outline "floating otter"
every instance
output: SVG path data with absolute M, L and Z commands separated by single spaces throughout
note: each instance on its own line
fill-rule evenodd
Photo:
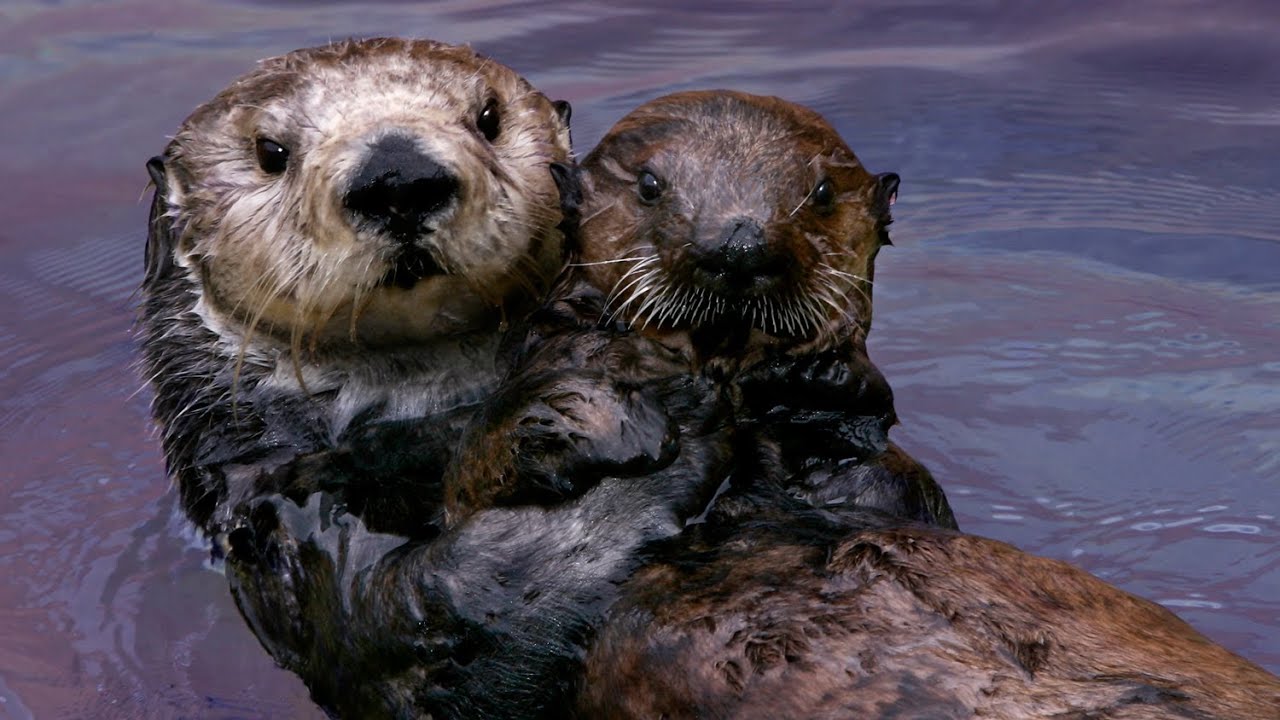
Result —
M 851 503 L 818 504 L 771 479 L 768 464 L 746 465 L 735 457 L 733 487 L 718 497 L 705 522 L 646 550 L 647 562 L 619 590 L 587 657 L 575 716 L 612 718 L 945 717 L 1269 718 L 1280 716 L 1280 680 L 1212 642 L 1160 606 L 1123 592 L 1067 564 L 1028 555 L 1002 543 L 914 523 Z M 609 261 L 610 242 L 597 242 L 589 219 L 599 212 L 605 227 L 627 207 L 657 204 L 666 191 L 687 198 L 738 194 L 747 213 L 760 206 L 760 194 L 787 192 L 778 156 L 815 137 L 842 148 L 833 131 L 815 115 L 773 99 L 730 93 L 683 93 L 653 101 L 627 116 L 585 162 L 599 199 L 585 204 L 583 254 L 590 273 L 628 277 Z M 710 250 L 711 260 L 688 270 L 718 277 L 750 265 L 782 278 L 791 268 L 761 245 L 736 240 L 755 234 L 745 220 Z M 884 186 L 834 175 L 835 197 L 871 197 L 869 202 L 848 202 L 852 238 L 866 233 Z M 832 164 L 823 154 L 801 153 L 794 160 L 810 160 L 811 193 L 794 201 L 793 225 L 803 232 Z M 659 299 L 639 306 L 659 319 L 699 314 L 695 291 L 692 312 Z M 777 327 L 795 316 L 742 300 L 736 307 Z M 658 223 L 680 226 L 702 216 L 696 203 L 675 205 Z M 654 254 L 707 254 L 696 232 L 687 244 L 655 244 Z M 624 220 L 604 233 L 630 240 L 635 224 Z M 725 134 L 738 136 L 743 149 L 734 157 L 725 152 Z M 835 153 L 836 164 L 857 178 L 857 162 Z M 757 169 L 758 183 L 728 170 L 733 166 Z M 869 257 L 864 271 L 840 266 L 841 273 L 870 277 Z M 691 294 L 677 285 L 662 291 L 683 299 Z M 784 135 L 761 130 L 774 125 L 791 126 Z M 869 294 L 865 306 L 855 318 L 869 318 Z M 637 280 L 662 286 L 666 277 Z M 821 487 L 822 474 L 805 486 Z
M 363 558 L 377 559 L 405 538 L 372 531 L 354 514 L 369 518 L 374 527 L 414 536 L 431 536 L 441 507 L 440 475 L 463 424 L 501 376 L 500 328 L 532 309 L 563 265 L 560 200 L 547 164 L 569 160 L 568 105 L 549 100 L 511 70 L 464 48 L 423 40 L 373 39 L 305 49 L 265 61 L 189 116 L 163 154 L 147 164 L 156 188 L 147 243 L 142 326 L 144 357 L 168 465 L 188 516 L 216 541 L 215 552 L 225 554 L 233 595 L 253 630 L 278 661 L 301 674 L 323 706 L 366 700 L 373 691 L 346 693 L 343 671 L 365 672 L 374 679 L 399 659 L 354 647 L 346 660 L 328 644 L 368 626 L 381 633 L 385 617 L 343 605 L 355 579 L 332 571 Z M 342 555 L 311 554 L 315 538 L 342 527 Z
M 576 716 L 614 718 L 937 717 L 1271 717 L 1280 705 L 1280 680 L 1209 641 L 1168 611 L 1060 562 L 1036 558 L 998 542 L 931 527 L 855 502 L 862 473 L 836 477 L 838 488 L 856 488 L 844 502 L 814 503 L 814 494 L 798 493 L 785 445 L 801 435 L 788 425 L 813 414 L 802 402 L 820 387 L 839 388 L 822 340 L 868 323 L 870 302 L 833 313 L 789 314 L 784 299 L 802 284 L 804 243 L 840 242 L 841 273 L 867 278 L 894 179 L 869 176 L 817 115 L 775 99 L 718 92 L 677 94 L 648 103 L 620 122 L 584 161 L 580 262 L 535 319 L 521 374 L 500 389 L 463 454 L 446 487 L 454 517 L 485 518 L 477 508 L 572 498 L 603 473 L 605 481 L 566 505 L 626 527 L 632 516 L 601 511 L 616 501 L 595 491 L 629 483 L 634 496 L 665 503 L 705 472 L 723 472 L 731 481 L 700 524 L 639 545 L 618 545 L 619 527 L 565 525 L 555 537 L 567 552 L 553 569 L 572 577 L 558 582 L 513 573 L 515 588 L 459 603 L 478 625 L 498 633 L 488 653 L 512 652 L 517 661 L 503 667 L 482 652 L 467 658 L 511 704 L 490 713 L 518 717 L 569 712 L 551 705 L 514 705 L 526 691 L 576 667 L 575 643 L 589 648 L 578 683 Z M 742 159 L 723 150 L 736 147 L 795 150 L 795 176 L 813 178 L 797 197 L 763 207 L 791 207 L 781 233 L 769 231 L 772 212 L 753 223 L 717 210 L 762 207 L 759 196 L 787 198 L 786 160 L 765 158 L 755 168 L 768 187 L 753 186 Z M 688 388 L 663 393 L 663 383 L 691 367 L 738 391 L 687 404 Z M 843 219 L 793 237 L 826 182 L 841 189 Z M 859 395 L 840 397 L 852 414 L 875 418 L 885 395 L 864 366 Z M 610 561 L 637 568 L 618 589 L 606 583 L 584 596 Z M 540 611 L 521 624 L 486 623 L 526 600 L 531 592 Z M 813 171 L 811 135 L 849 172 Z M 819 473 L 799 484 L 835 501 Z M 876 457 L 873 443 L 852 449 L 856 466 Z M 840 435 L 816 422 L 799 424 L 826 438 Z M 821 445 L 796 453 L 822 463 Z M 800 382 L 753 386 L 759 376 Z M 787 370 L 771 364 L 797 350 Z M 521 413 L 513 400 L 537 400 Z M 846 435 L 868 439 L 865 425 Z M 628 295 L 629 282 L 646 290 Z

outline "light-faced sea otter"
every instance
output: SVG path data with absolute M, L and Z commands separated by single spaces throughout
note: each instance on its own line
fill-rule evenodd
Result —
M 427 41 L 374 39 L 301 50 L 266 61 L 189 116 L 164 153 L 147 165 L 156 185 L 147 249 L 142 327 L 146 365 L 170 474 L 176 478 L 188 516 L 213 535 L 234 529 L 230 514 L 238 502 L 288 486 L 302 455 L 330 451 L 347 458 L 366 440 L 403 425 L 420 468 L 378 476 L 382 494 L 397 483 L 438 504 L 438 468 L 459 425 L 502 375 L 496 350 L 504 320 L 525 314 L 562 266 L 559 196 L 546 166 L 569 159 L 567 104 L 554 104 L 508 68 L 463 48 Z M 395 501 L 382 508 L 388 526 L 428 525 L 431 517 L 398 518 Z M 366 487 L 348 482 L 342 501 L 362 508 Z M 317 472 L 342 482 L 328 454 Z M 381 468 L 347 463 L 346 467 L 376 476 Z M 422 432 L 421 418 L 437 419 Z
M 440 470 L 449 462 L 455 436 L 505 368 L 497 337 L 503 321 L 517 322 L 559 263 L 558 211 L 547 166 L 567 159 L 567 106 L 552 104 L 505 68 L 463 49 L 422 41 L 383 40 L 343 43 L 270 60 L 192 115 L 166 153 L 149 165 L 158 188 L 148 244 L 144 321 L 148 361 L 168 459 L 190 516 L 220 541 L 235 599 L 258 637 L 277 660 L 303 677 L 321 706 L 343 716 L 393 716 L 428 711 L 444 717 L 558 715 L 575 687 L 573 672 L 614 587 L 636 566 L 643 546 L 677 532 L 714 492 L 728 443 L 712 441 L 715 453 L 682 452 L 680 466 L 664 453 L 597 465 L 582 497 L 559 507 L 484 508 L 435 539 Z M 774 357 L 753 377 L 763 416 L 830 432 L 849 448 L 893 421 L 886 385 L 860 357 L 837 355 L 794 367 Z M 660 409 L 720 439 L 731 414 L 718 379 L 688 374 L 684 355 Z M 843 426 L 824 408 L 798 410 L 770 398 L 768 387 L 780 376 L 868 400 L 868 415 Z M 796 341 L 817 334 L 797 317 L 759 330 Z M 667 475 L 685 466 L 683 482 L 634 482 L 655 457 Z M 721 348 L 735 349 L 747 338 L 730 323 L 715 322 Z M 660 365 L 671 358 L 666 350 L 649 359 Z
M 330 645 L 366 624 L 381 631 L 385 619 L 350 607 L 353 577 L 334 577 L 333 567 L 383 555 L 405 539 L 364 525 L 416 537 L 433 535 L 442 503 L 439 478 L 462 426 L 505 371 L 498 348 L 504 326 L 532 309 L 563 265 L 560 201 L 548 164 L 569 161 L 568 104 L 551 102 L 510 69 L 465 48 L 423 40 L 371 39 L 304 49 L 265 61 L 189 116 L 163 154 L 147 164 L 156 187 L 147 242 L 141 329 L 144 357 L 167 462 L 188 516 L 215 541 L 215 553 L 225 555 L 233 594 L 254 631 L 279 662 L 300 673 L 327 708 L 391 706 L 377 690 L 346 692 L 345 674 L 368 675 L 373 686 L 397 660 L 357 647 L 344 659 Z M 314 551 L 314 539 L 344 526 L 341 557 Z M 286 533 L 276 509 L 294 522 Z

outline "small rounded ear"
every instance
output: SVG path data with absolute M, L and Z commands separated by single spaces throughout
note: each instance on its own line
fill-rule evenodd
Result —
M 572 110 L 569 102 L 564 100 L 556 100 L 551 103 L 557 115 L 563 124 L 565 136 L 570 148 L 572 146 L 572 130 L 570 120 L 571 120 Z
M 580 165 L 567 163 L 553 162 L 548 166 L 559 191 L 562 217 L 559 227 L 566 239 L 566 250 L 572 251 L 576 248 L 578 227 L 583 198 L 582 183 L 583 172 Z
M 570 125 L 572 110 L 570 103 L 564 100 L 555 100 L 552 103 L 557 114 L 566 126 Z
M 549 168 L 560 194 L 562 211 L 567 215 L 576 215 L 581 206 L 583 198 L 581 180 L 582 172 L 579 165 L 556 162 L 551 162 Z
M 877 204 L 886 212 L 897 200 L 898 189 L 900 184 L 900 177 L 895 173 L 889 172 L 887 173 L 882 173 L 876 176 L 877 182 Z
M 155 189 L 148 222 L 148 234 L 145 250 L 143 287 L 149 287 L 171 273 L 174 268 L 174 235 L 169 214 L 170 207 L 168 201 L 169 179 L 165 169 L 163 156 L 155 156 L 145 164 Z
M 895 172 L 877 174 L 876 179 L 876 188 L 874 192 L 874 207 L 880 218 L 879 229 L 879 238 L 881 245 L 892 245 L 888 232 L 888 227 L 893 221 L 890 208 L 896 203 L 900 182 L 900 178 Z
M 155 156 L 147 161 L 146 166 L 147 171 L 154 185 L 158 188 L 164 188 L 167 184 L 167 179 L 164 166 L 164 161 L 162 156 Z

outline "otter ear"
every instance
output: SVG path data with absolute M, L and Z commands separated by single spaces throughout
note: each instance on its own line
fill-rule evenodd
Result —
M 148 223 L 148 236 L 145 249 L 145 270 L 143 283 L 144 287 L 148 287 L 169 274 L 174 266 L 174 234 L 169 216 L 168 191 L 169 180 L 165 169 L 163 157 L 157 156 L 150 159 L 145 166 L 155 187 Z
M 879 231 L 879 237 L 882 245 L 892 245 L 888 232 L 888 227 L 893 221 L 890 208 L 896 203 L 900 182 L 900 178 L 895 172 L 877 174 L 874 206 L 880 218 Z
M 572 110 L 569 102 L 564 100 L 557 100 L 552 102 L 553 107 L 558 117 L 562 123 L 565 135 L 564 135 L 569 147 L 572 147 L 572 130 L 570 121 L 572 113 Z
M 895 173 L 890 172 L 888 173 L 882 173 L 876 176 L 877 182 L 877 204 L 885 213 L 896 201 L 901 178 Z
M 576 164 L 553 162 L 549 168 L 560 194 L 562 217 L 559 227 L 566 239 L 565 251 L 576 252 L 578 228 L 583 197 L 581 180 L 583 170 Z
M 572 215 L 576 217 L 581 206 L 583 198 L 581 180 L 582 172 L 579 165 L 554 162 L 549 165 L 552 175 L 560 194 L 562 210 L 566 216 Z
M 561 120 L 566 126 L 570 126 L 572 110 L 570 103 L 564 100 L 557 100 L 552 102 L 554 109 Z

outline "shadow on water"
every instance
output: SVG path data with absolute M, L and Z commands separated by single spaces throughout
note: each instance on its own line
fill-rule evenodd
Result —
M 1172 608 L 1215 639 L 1277 672 L 1280 668 L 1280 231 L 1280 49 L 1271 36 L 1280 12 L 1272 3 L 873 3 L 711 4 L 696 12 L 674 2 L 565 4 L 547 2 L 329 3 L 129 0 L 51 3 L 13 0 L 0 11 L 0 170 L 7 179 L 0 207 L 0 576 L 0 717 L 319 717 L 298 680 L 275 668 L 242 623 L 206 553 L 175 512 L 134 364 L 132 291 L 140 280 L 146 158 L 157 152 L 187 112 L 263 56 L 348 35 L 415 34 L 475 45 L 575 105 L 575 138 L 584 150 L 625 110 L 664 91 L 726 85 L 809 103 L 828 115 L 870 167 L 905 177 L 893 249 L 881 254 L 873 353 L 898 392 L 901 442 L 944 481 L 966 529 L 1066 560 Z

